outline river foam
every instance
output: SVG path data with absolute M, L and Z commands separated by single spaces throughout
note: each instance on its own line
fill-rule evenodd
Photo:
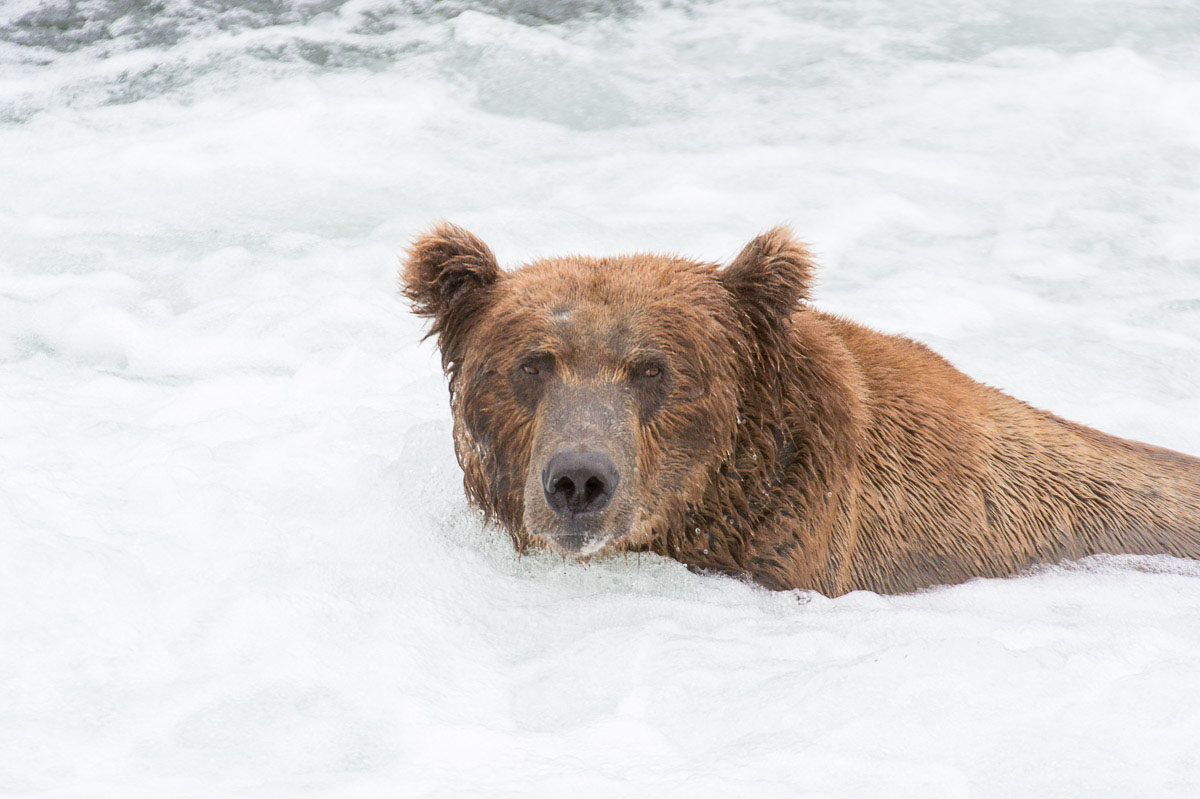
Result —
M 773 593 L 648 556 L 582 566 L 539 554 L 520 558 L 464 504 L 438 356 L 396 294 L 396 258 L 412 235 L 440 217 L 471 227 L 509 264 L 542 254 L 660 249 L 725 260 L 759 230 L 789 221 L 821 259 L 818 305 L 926 342 L 973 376 L 1059 414 L 1123 435 L 1200 455 L 1200 20 L 1190 2 L 706 2 L 315 2 L 142 4 L 20 1 L 0 9 L 0 652 L 0 791 L 14 796 L 612 796 L 831 796 L 1194 795 L 1200 780 L 1200 569 L 1171 559 L 1110 559 L 902 597 Z

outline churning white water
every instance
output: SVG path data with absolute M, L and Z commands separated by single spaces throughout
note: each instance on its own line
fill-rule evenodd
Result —
M 504 536 L 485 529 L 463 500 L 437 354 L 395 292 L 396 257 L 413 233 L 442 217 L 474 229 L 508 264 L 541 254 L 659 249 L 724 260 L 761 229 L 789 221 L 821 257 L 818 305 L 927 342 L 973 376 L 1081 423 L 1200 454 L 1200 17 L 1193 0 L 850 0 L 568 0 L 276 0 L 146 3 L 127 0 L 8 0 L 0 5 L 0 794 L 37 797 L 528 796 L 1196 796 L 1200 789 L 1200 567 L 1180 560 L 1115 558 L 903 597 L 774 593 L 648 556 L 580 565 L 537 554 L 516 561 Z

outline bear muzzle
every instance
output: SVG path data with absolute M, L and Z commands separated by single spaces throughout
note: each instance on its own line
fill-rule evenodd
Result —
M 632 398 L 627 387 L 598 379 L 582 380 L 559 380 L 549 385 L 539 405 L 524 493 L 523 527 L 531 537 L 564 554 L 587 559 L 629 534 L 637 511 L 638 493 L 636 439 L 637 419 Z
M 557 523 L 551 537 L 556 545 L 569 554 L 586 557 L 604 546 L 612 536 L 604 529 L 610 526 L 605 513 L 620 483 L 620 473 L 608 454 L 598 451 L 565 451 L 555 453 L 542 470 L 541 483 L 546 506 L 552 511 Z

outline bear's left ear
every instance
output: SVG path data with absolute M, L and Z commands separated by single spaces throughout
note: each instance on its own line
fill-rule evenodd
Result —
M 776 324 L 791 314 L 802 299 L 807 301 L 815 267 L 807 247 L 795 240 L 789 228 L 780 225 L 754 238 L 725 269 L 718 273 L 720 281 L 732 295 L 735 302 L 746 311 L 757 324 Z
M 411 302 L 415 313 L 433 320 L 428 335 L 437 335 L 444 365 L 449 368 L 459 362 L 459 350 L 463 336 L 487 302 L 493 286 L 500 277 L 501 272 L 493 254 L 485 244 L 465 229 L 442 221 L 428 232 L 417 237 L 410 247 L 401 274 L 402 292 Z

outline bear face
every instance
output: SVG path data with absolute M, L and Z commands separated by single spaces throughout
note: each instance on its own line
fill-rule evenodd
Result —
M 641 254 L 603 258 L 570 257 L 540 260 L 505 273 L 486 246 L 464 229 L 443 223 L 413 242 L 403 273 L 403 289 L 418 314 L 431 318 L 450 383 L 456 449 L 469 498 L 509 532 L 518 550 L 535 543 L 581 559 L 611 550 L 644 548 L 681 521 L 732 459 L 741 428 L 745 387 L 756 384 L 754 372 L 806 292 L 812 268 L 806 251 L 779 228 L 757 238 L 726 268 L 676 257 Z

